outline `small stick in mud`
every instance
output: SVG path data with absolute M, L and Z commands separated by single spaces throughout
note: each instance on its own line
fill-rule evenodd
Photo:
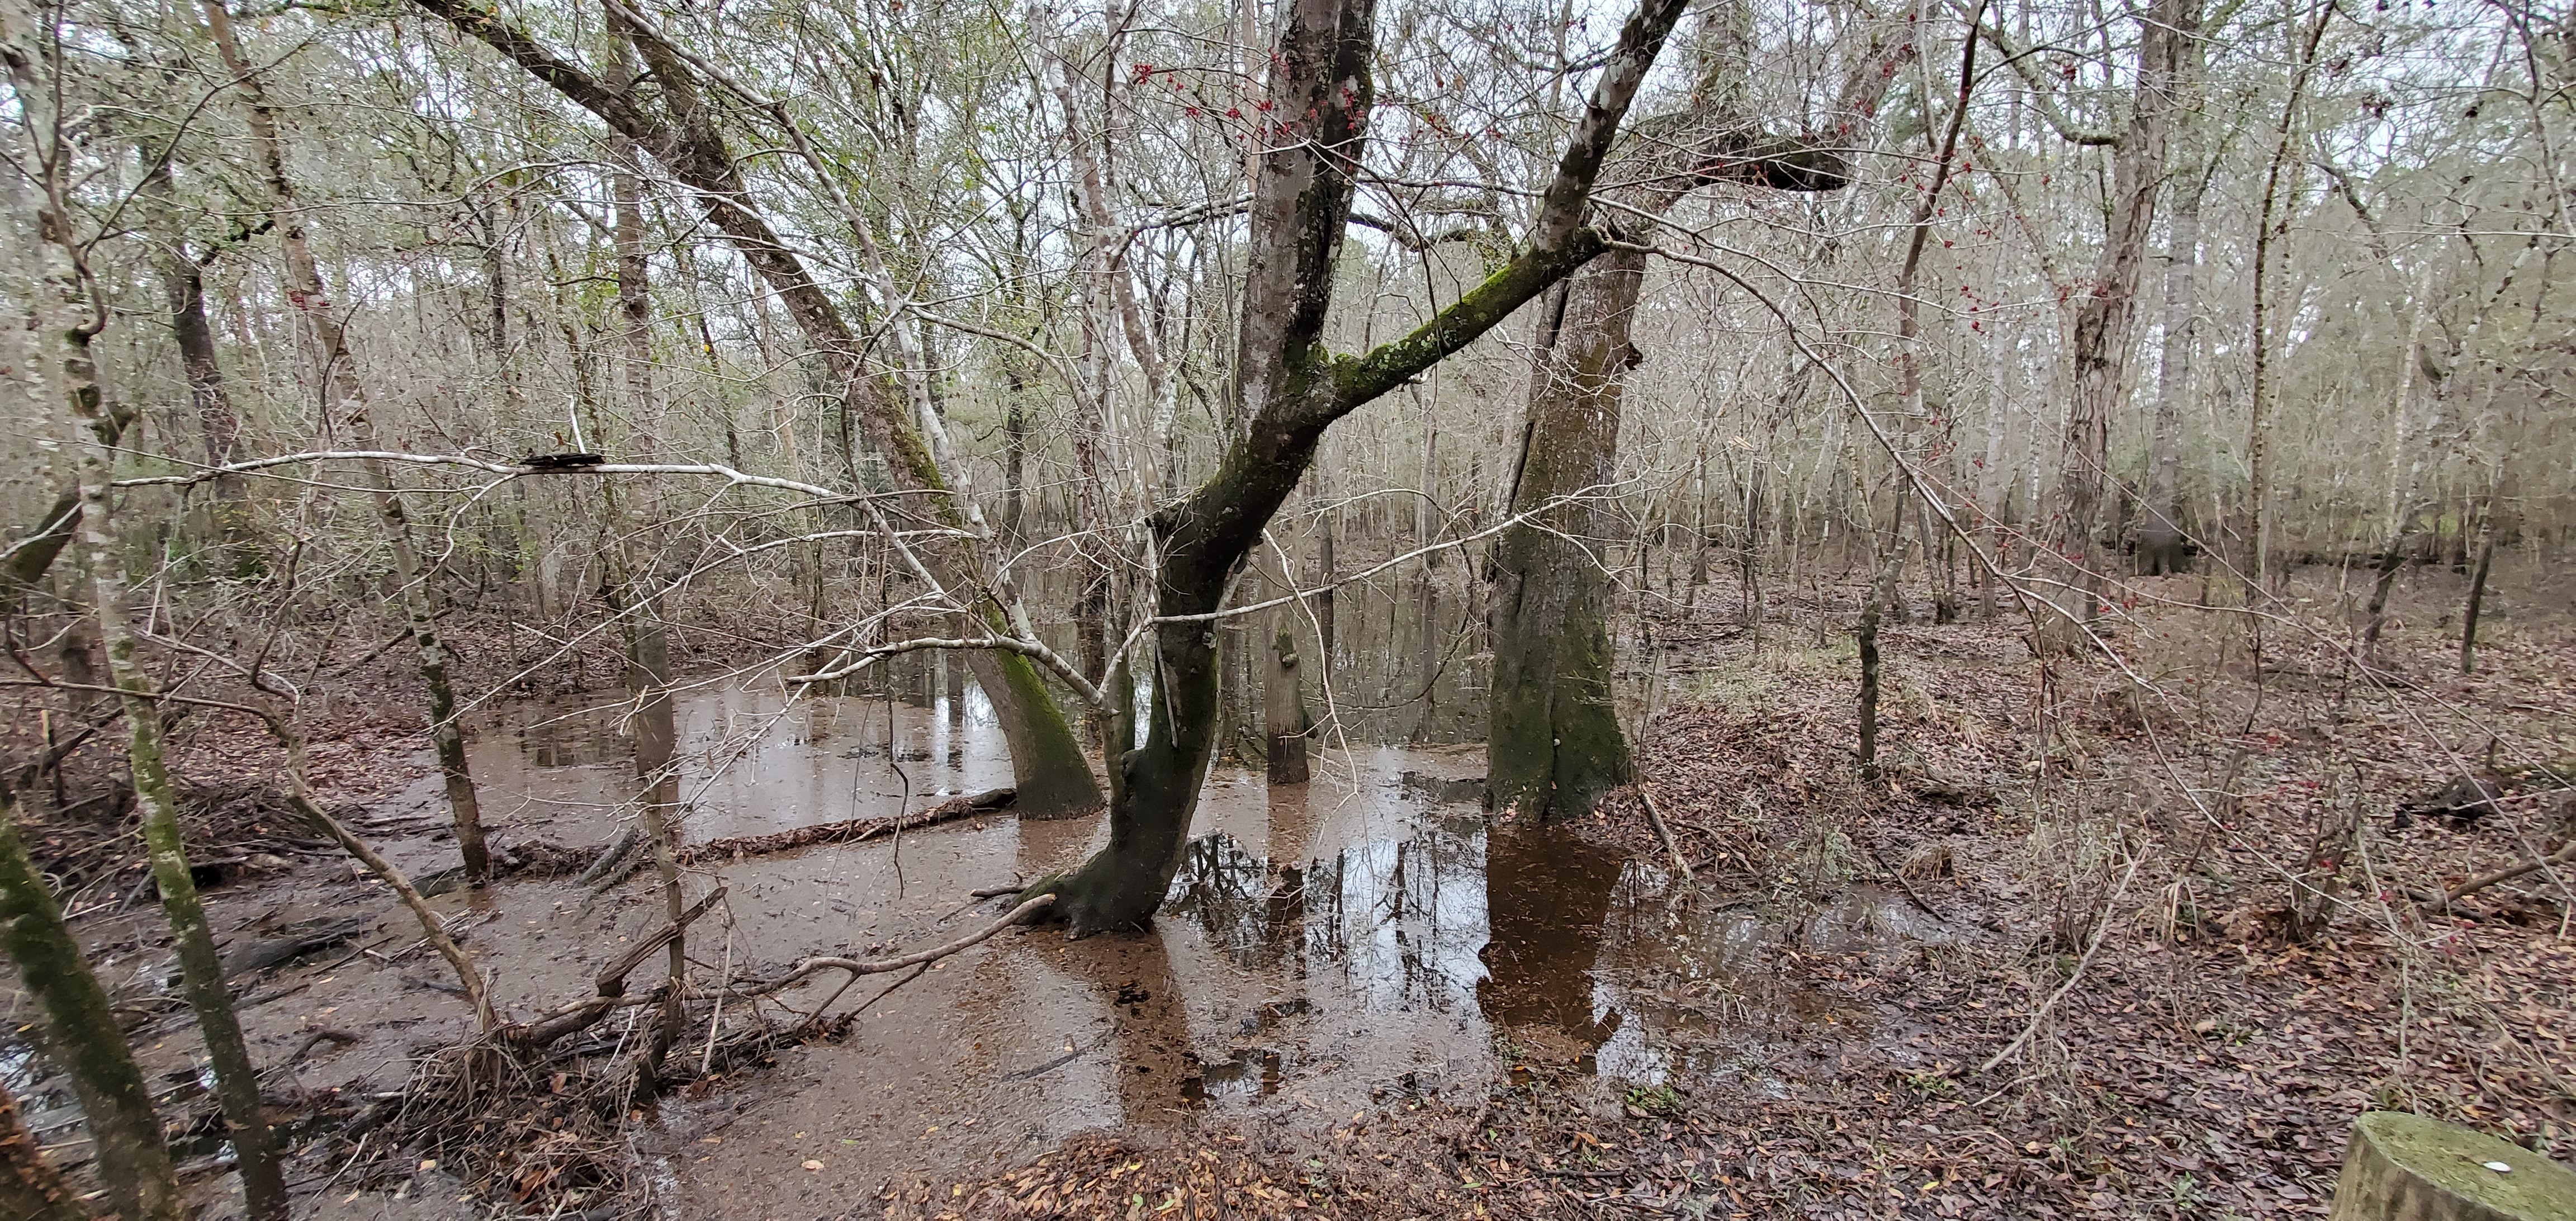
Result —
M 1693 875 L 1691 870 L 1646 786 L 1640 782 L 1636 789 L 1650 820 L 1651 825 L 1682 875 L 1687 880 Z

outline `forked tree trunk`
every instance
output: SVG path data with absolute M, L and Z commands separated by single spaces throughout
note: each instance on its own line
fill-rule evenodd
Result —
M 1600 793 L 1630 780 L 1634 764 L 1615 709 L 1607 576 L 1580 540 L 1607 541 L 1606 497 L 1614 475 L 1625 372 L 1641 358 L 1630 337 L 1646 268 L 1644 251 L 1620 247 L 1602 256 L 1548 295 L 1538 332 L 1531 402 L 1506 512 L 1536 516 L 1503 532 L 1494 552 L 1494 673 L 1489 705 L 1489 780 L 1494 808 L 1544 820 L 1588 814 Z M 1739 115 L 1718 109 L 1727 91 L 1705 89 L 1710 105 L 1639 124 L 1641 154 L 1621 174 L 1646 182 L 1623 201 L 1636 210 L 1662 215 L 1699 185 L 1725 180 L 1800 192 L 1840 189 L 1848 171 L 1835 149 L 1762 134 Z M 1846 91 L 1859 113 L 1871 110 L 1891 73 L 1863 71 Z
M 1311 464 L 1324 432 L 1334 421 L 1396 388 L 1474 339 L 1603 250 L 1605 239 L 1580 225 L 1595 177 L 1629 101 L 1682 9 L 1681 0 L 1649 0 L 1626 22 L 1540 207 L 1524 253 L 1406 337 L 1357 357 L 1331 357 L 1321 342 L 1373 89 L 1373 0 L 1291 0 L 1283 6 L 1268 112 L 1294 117 L 1264 143 L 1251 211 L 1251 237 L 1235 384 L 1245 429 L 1226 449 L 1214 478 L 1150 519 L 1158 542 L 1158 622 L 1153 634 L 1155 678 L 1146 744 L 1122 755 L 1107 847 L 1074 873 L 1034 883 L 1023 895 L 1057 895 L 1050 912 L 1083 933 L 1148 921 L 1167 889 L 1214 750 L 1219 698 L 1215 623 L 1231 578 Z
M 288 295 L 303 323 L 309 365 L 321 403 L 324 429 L 346 426 L 360 449 L 379 449 L 378 436 L 342 325 L 310 248 L 297 193 L 288 172 L 286 143 L 255 70 L 244 57 L 233 31 L 226 0 L 206 0 L 205 9 L 216 46 L 246 103 L 249 129 L 257 148 L 285 256 Z M 392 554 L 400 601 L 417 651 L 417 665 L 427 691 L 431 735 L 467 877 L 478 884 L 490 877 L 490 862 L 443 644 L 438 639 L 431 572 L 420 562 L 407 509 L 385 464 L 371 460 L 363 465 L 370 497 Z
M 2075 316 L 2069 350 L 2073 385 L 2061 459 L 2057 572 L 2064 585 L 2048 599 L 2060 612 L 2041 624 L 2037 643 L 2050 652 L 2073 652 L 2085 642 L 2088 623 L 2097 615 L 2107 560 L 2100 535 L 2109 491 L 2109 432 L 2129 393 L 2128 360 L 2145 252 L 2165 167 L 2181 28 L 2196 24 L 2200 0 L 2156 0 L 2141 18 L 2136 81 L 2129 121 L 2113 147 L 2109 222 L 2088 295 Z

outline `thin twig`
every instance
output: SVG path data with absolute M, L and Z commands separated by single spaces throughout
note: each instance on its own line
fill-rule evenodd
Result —
M 2144 861 L 2146 855 L 2142 852 L 2133 856 L 2130 866 L 2105 906 L 2105 914 L 2090 943 L 2065 982 L 2034 1011 L 2029 1022 L 2012 1041 L 1978 1068 L 1978 1074 L 1989 1072 L 2017 1051 L 2036 1031 L 2049 1010 L 2073 990 L 2096 953 L 2107 939 L 2112 923 L 2108 913 L 2117 907 L 2130 882 Z

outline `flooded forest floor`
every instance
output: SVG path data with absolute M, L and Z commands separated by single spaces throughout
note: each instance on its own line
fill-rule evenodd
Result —
M 1852 588 L 1749 625 L 1721 585 L 1624 643 L 1641 775 L 1588 818 L 1550 827 L 1501 824 L 1480 806 L 1481 745 L 1324 743 L 1313 784 L 1275 790 L 1242 761 L 1218 767 L 1154 931 L 1069 942 L 1059 928 L 1007 933 L 921 971 L 691 1016 L 676 1094 L 602 1117 L 585 1075 L 637 1035 L 622 1015 L 550 1064 L 456 1071 L 441 1057 L 472 1034 L 469 1014 L 388 895 L 309 839 L 265 793 L 271 758 L 211 716 L 181 730 L 210 910 L 236 951 L 319 943 L 237 979 L 245 1025 L 298 1151 L 290 1176 L 320 1217 L 1023 1217 L 2321 1217 L 2354 1116 L 2404 1108 L 2495 1132 L 2562 1160 L 2576 1155 L 2576 951 L 2564 865 L 2444 898 L 2446 891 L 2566 844 L 2576 812 L 2576 629 L 2561 597 L 2508 587 L 2462 677 L 2449 576 L 2411 572 L 2373 670 L 2353 665 L 2352 584 L 2330 570 L 2298 578 L 2299 616 L 2261 621 L 2200 608 L 2197 577 L 2138 584 L 2156 599 L 2103 620 L 2120 658 L 2035 659 L 2015 619 L 1888 626 L 1879 774 L 1857 770 Z M 568 875 L 632 820 L 617 691 L 490 703 L 470 726 L 486 820 L 524 877 L 436 898 L 519 1017 L 587 995 L 591 973 L 661 921 L 645 881 L 594 894 Z M 692 842 L 921 807 L 1009 782 L 1008 756 L 972 696 L 782 700 L 773 678 L 711 675 L 680 698 Z M 1102 818 L 1023 824 L 1004 811 L 874 840 L 698 864 L 691 893 L 726 892 L 688 942 L 693 975 L 738 981 L 817 954 L 913 949 L 988 923 L 1005 902 L 969 896 L 1079 860 L 1106 835 Z M 52 865 L 178 1116 L 210 1116 L 160 927 L 133 887 L 134 840 L 70 794 L 28 837 Z M 349 698 L 316 725 L 315 778 L 409 872 L 431 877 L 454 856 L 411 710 Z M 22 1051 L 5 1063 L 41 1137 L 77 1162 L 77 1107 Z

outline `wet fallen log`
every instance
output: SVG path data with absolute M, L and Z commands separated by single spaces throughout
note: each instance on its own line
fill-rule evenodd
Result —
M 230 979 L 264 970 L 325 949 L 333 948 L 365 932 L 374 922 L 372 916 L 345 919 L 309 921 L 289 929 L 279 936 L 231 948 L 222 958 L 222 976 Z
M 885 818 L 862 818 L 802 827 L 762 835 L 724 838 L 681 847 L 676 854 L 681 865 L 780 853 L 822 844 L 858 843 L 899 830 L 913 829 L 1004 810 L 1016 803 L 1017 789 L 1007 786 L 954 798 L 916 813 Z

